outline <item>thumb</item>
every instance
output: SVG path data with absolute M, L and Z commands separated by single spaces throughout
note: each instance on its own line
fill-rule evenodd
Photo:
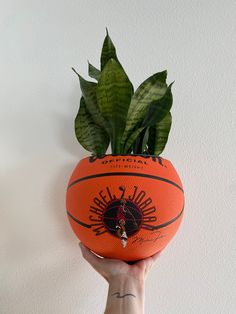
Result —
M 85 246 L 84 246 L 82 242 L 80 242 L 79 245 L 81 249 L 82 254 L 85 260 L 88 262 L 95 268 L 98 263 L 100 259 L 94 254 Z

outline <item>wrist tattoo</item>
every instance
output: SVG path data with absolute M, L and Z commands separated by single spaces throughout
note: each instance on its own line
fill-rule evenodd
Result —
M 112 296 L 115 295 L 116 295 L 116 298 L 123 298 L 127 296 L 131 296 L 136 297 L 135 295 L 129 293 L 129 294 L 120 295 L 120 292 L 115 292 L 117 293 L 113 293 Z

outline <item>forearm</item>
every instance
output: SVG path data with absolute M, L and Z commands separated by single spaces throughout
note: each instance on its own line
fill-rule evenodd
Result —
M 127 276 L 122 276 L 118 275 L 109 282 L 108 295 L 106 307 L 104 314 L 144 314 L 144 305 L 145 289 L 144 282 Z

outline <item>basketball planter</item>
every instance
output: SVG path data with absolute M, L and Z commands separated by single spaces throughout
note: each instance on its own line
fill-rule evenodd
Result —
M 171 89 L 173 82 L 168 86 L 166 82 L 167 70 L 151 75 L 135 91 L 132 84 L 117 57 L 115 47 L 107 31 L 101 54 L 101 71 L 88 63 L 90 77 L 94 78 L 95 82 L 87 81 L 72 68 L 79 78 L 82 93 L 79 109 L 75 119 L 75 134 L 80 144 L 92 154 L 87 157 L 81 159 L 75 167 L 69 179 L 66 197 L 66 204 L 68 219 L 75 234 L 87 247 L 97 254 L 103 257 L 119 259 L 126 261 L 134 261 L 148 257 L 159 251 L 164 249 L 177 232 L 183 216 L 184 204 L 184 193 L 181 181 L 176 170 L 170 161 L 160 156 L 164 149 L 168 139 L 172 121 L 172 117 L 170 111 L 173 99 Z M 111 144 L 111 154 L 106 154 L 109 144 Z

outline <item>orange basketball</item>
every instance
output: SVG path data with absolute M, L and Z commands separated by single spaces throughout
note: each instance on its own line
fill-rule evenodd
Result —
M 184 207 L 184 193 L 181 181 L 174 167 L 170 161 L 158 156 L 127 154 L 122 155 L 108 154 L 102 157 L 92 156 L 81 159 L 73 171 L 69 180 L 66 196 L 66 205 L 69 222 L 75 234 L 87 247 L 100 256 L 128 261 L 134 261 L 148 257 L 165 248 L 176 233 L 182 220 Z

